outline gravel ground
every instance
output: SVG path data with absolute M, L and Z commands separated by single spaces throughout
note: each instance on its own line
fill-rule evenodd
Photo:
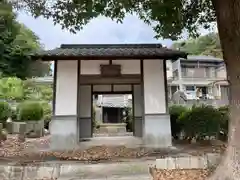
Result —
M 158 170 L 154 168 L 150 168 L 150 174 L 152 175 L 153 179 L 154 180 L 205 180 L 211 173 L 211 171 L 209 170 L 198 169 L 184 170 L 177 169 L 173 170 Z

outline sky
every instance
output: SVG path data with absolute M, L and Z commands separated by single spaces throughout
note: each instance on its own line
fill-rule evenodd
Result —
M 41 42 L 45 47 L 47 49 L 52 49 L 60 46 L 60 44 L 69 44 L 67 43 L 76 44 L 100 44 L 109 43 L 107 44 L 116 43 L 161 43 L 167 46 L 171 46 L 172 42 L 171 40 L 157 40 L 153 38 L 155 34 L 151 27 L 145 24 L 135 16 L 127 16 L 124 20 L 122 24 L 117 23 L 108 18 L 102 17 L 97 18 L 93 20 L 88 24 L 81 31 L 76 34 L 72 34 L 66 30 L 62 30 L 60 25 L 54 25 L 52 20 L 48 20 L 40 17 L 36 19 L 28 15 L 23 13 L 19 13 L 18 20 L 23 23 L 33 31 L 40 37 Z
M 62 44 L 100 44 L 123 43 L 160 43 L 168 47 L 172 45 L 172 41 L 168 39 L 162 40 L 156 40 L 154 37 L 155 34 L 151 27 L 147 25 L 142 21 L 135 16 L 129 15 L 125 18 L 122 24 L 117 23 L 107 18 L 103 17 L 99 17 L 93 20 L 88 24 L 81 31 L 76 34 L 72 34 L 67 30 L 62 30 L 60 25 L 54 25 L 51 19 L 48 20 L 41 17 L 36 19 L 25 13 L 19 13 L 17 18 L 20 22 L 25 24 L 29 28 L 38 35 L 42 43 L 46 49 L 53 49 L 60 46 Z M 202 34 L 206 34 L 208 31 L 202 31 Z

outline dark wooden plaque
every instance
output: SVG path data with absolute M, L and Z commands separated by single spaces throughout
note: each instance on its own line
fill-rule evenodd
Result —
M 120 76 L 121 74 L 121 66 L 119 65 L 112 64 L 110 65 L 100 65 L 101 71 L 101 75 L 105 77 L 113 77 Z

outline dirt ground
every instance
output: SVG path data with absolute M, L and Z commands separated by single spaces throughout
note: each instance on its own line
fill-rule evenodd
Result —
M 5 142 L 3 142 L 0 148 L 0 160 L 13 161 L 29 162 L 36 161 L 66 160 L 73 160 L 90 162 L 115 161 L 126 158 L 160 158 L 166 156 L 177 156 L 183 154 L 200 155 L 211 152 L 223 153 L 227 145 L 223 143 L 212 144 L 204 142 L 205 143 L 188 144 L 180 142 L 175 142 L 174 146 L 178 149 L 176 150 L 161 150 L 159 151 L 146 149 L 141 147 L 137 148 L 128 148 L 124 146 L 97 146 L 89 148 L 85 150 L 78 150 L 55 152 L 57 151 L 40 151 L 45 146 L 49 146 L 49 136 L 37 139 L 29 139 L 24 142 L 20 142 L 16 136 L 11 135 Z

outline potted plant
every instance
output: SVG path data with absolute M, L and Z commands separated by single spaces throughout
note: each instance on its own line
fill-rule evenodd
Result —
M 41 103 L 32 101 L 25 101 L 18 106 L 18 121 L 24 121 L 26 124 L 26 132 L 27 137 L 30 137 L 35 138 L 43 136 L 44 132 L 44 125 L 43 114 L 44 116 L 43 109 Z

